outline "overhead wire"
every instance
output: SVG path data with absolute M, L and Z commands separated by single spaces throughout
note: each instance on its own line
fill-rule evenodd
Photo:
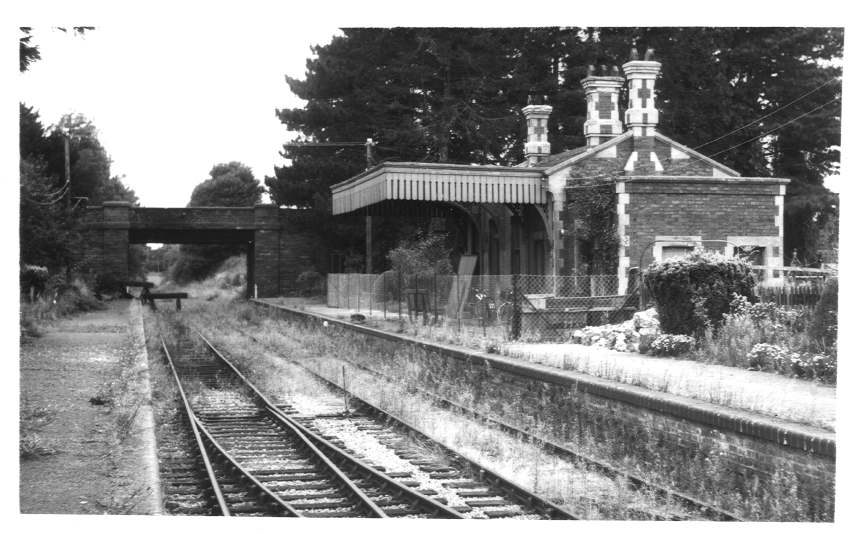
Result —
M 792 101 L 777 108 L 771 112 L 755 119 L 747 124 L 711 140 L 694 147 L 693 150 L 698 150 L 698 149 L 711 144 L 758 123 L 763 120 L 796 103 L 817 91 L 833 83 L 841 81 L 837 78 L 833 78 L 806 93 L 798 97 Z

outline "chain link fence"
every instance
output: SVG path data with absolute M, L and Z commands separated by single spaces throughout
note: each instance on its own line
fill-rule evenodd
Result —
M 618 295 L 619 280 L 613 275 L 567 276 L 535 275 L 406 275 L 389 271 L 381 274 L 329 274 L 327 280 L 327 306 L 374 317 L 414 322 L 421 324 L 480 331 L 483 336 L 502 335 L 505 339 L 560 340 L 568 338 L 573 330 L 584 326 L 625 320 L 635 311 L 639 301 L 639 295 Z

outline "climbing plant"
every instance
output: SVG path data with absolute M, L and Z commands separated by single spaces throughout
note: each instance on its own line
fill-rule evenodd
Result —
M 619 240 L 616 221 L 617 205 L 615 186 L 606 184 L 596 187 L 576 188 L 568 190 L 569 209 L 574 221 L 573 229 L 576 239 L 585 244 L 583 248 L 583 262 L 587 264 L 590 274 L 616 274 L 618 263 L 618 254 Z

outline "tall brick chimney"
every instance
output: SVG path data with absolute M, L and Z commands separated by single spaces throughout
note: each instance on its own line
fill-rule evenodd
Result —
M 528 103 L 522 110 L 527 122 L 527 141 L 525 142 L 524 149 L 525 156 L 530 165 L 538 164 L 542 159 L 550 155 L 550 144 L 548 141 L 548 123 L 549 117 L 553 109 L 550 105 L 537 103 L 536 96 L 529 96 Z
M 655 130 L 658 123 L 658 112 L 655 106 L 655 81 L 662 65 L 653 59 L 654 52 L 651 48 L 647 49 L 643 60 L 639 60 L 636 48 L 631 51 L 630 61 L 623 65 L 629 91 L 628 95 L 629 107 L 625 113 L 625 126 L 632 130 L 634 138 L 634 150 L 625 167 L 624 171 L 647 174 L 663 171 L 663 167 L 654 151 Z
M 588 66 L 587 77 L 580 81 L 585 91 L 587 104 L 587 119 L 584 124 L 584 132 L 588 146 L 596 146 L 613 137 L 623 133 L 623 126 L 619 116 L 619 110 L 618 103 L 620 90 L 625 80 L 619 74 L 618 68 L 614 66 L 609 73 L 607 67 L 603 65 L 598 72 L 594 66 Z

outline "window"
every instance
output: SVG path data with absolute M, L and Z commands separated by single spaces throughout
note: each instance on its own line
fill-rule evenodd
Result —
M 743 246 L 739 247 L 734 247 L 734 255 L 748 260 L 752 265 L 761 266 L 765 265 L 765 260 L 766 248 L 761 246 Z
M 682 257 L 689 253 L 693 251 L 694 246 L 671 245 L 673 246 L 663 246 L 661 254 L 661 260 L 664 261 L 671 258 L 677 258 Z

